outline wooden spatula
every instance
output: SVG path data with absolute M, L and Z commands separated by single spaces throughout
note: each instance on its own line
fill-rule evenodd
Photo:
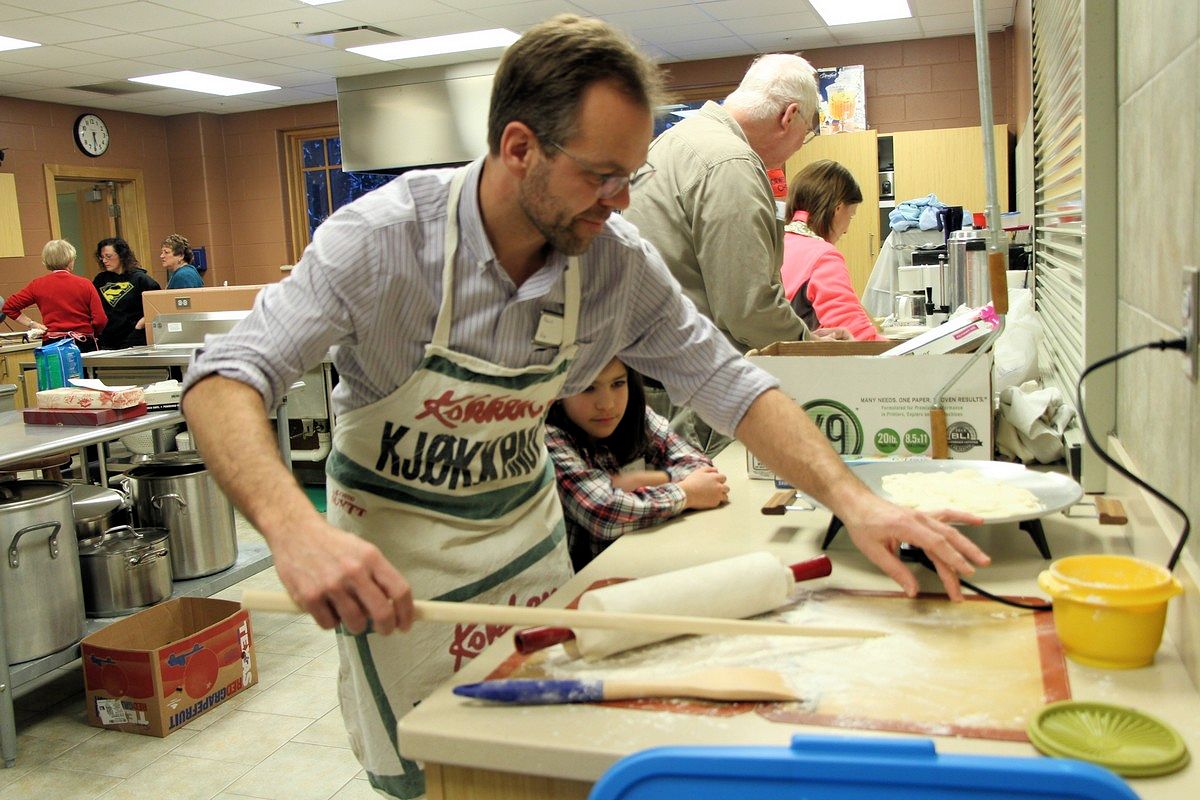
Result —
M 531 705 L 605 701 L 657 697 L 685 697 L 712 700 L 745 701 L 790 701 L 802 699 L 798 692 L 786 685 L 780 673 L 763 669 L 730 667 L 705 670 L 674 678 L 653 681 L 549 679 L 524 679 L 488 681 L 454 687 L 456 695 L 495 702 Z

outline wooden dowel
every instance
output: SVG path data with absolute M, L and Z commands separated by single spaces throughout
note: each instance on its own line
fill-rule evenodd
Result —
M 930 410 L 932 458 L 937 459 L 949 459 L 947 416 L 944 408 L 936 407 Z
M 810 626 L 800 626 L 782 623 L 685 616 L 587 611 L 533 607 L 491 605 L 422 600 L 414 600 L 415 619 L 419 621 L 508 625 L 547 625 L 576 629 L 590 628 L 666 634 L 769 635 L 846 638 L 874 638 L 888 635 L 884 632 L 866 629 Z M 285 593 L 246 589 L 243 594 L 242 607 L 259 611 L 304 613 Z
M 1004 315 L 1008 313 L 1009 305 L 1005 254 L 999 251 L 988 253 L 988 268 L 993 308 L 997 314 Z

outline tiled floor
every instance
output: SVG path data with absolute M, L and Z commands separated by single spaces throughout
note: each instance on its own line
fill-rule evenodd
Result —
M 336 693 L 337 657 L 333 632 L 321 630 L 305 615 L 252 613 L 260 682 L 163 739 L 90 727 L 84 719 L 83 678 L 79 661 L 23 688 L 16 704 L 19 751 L 14 769 L 0 769 L 0 800 L 139 800 L 168 797 L 174 800 L 232 800 L 249 797 L 270 800 L 356 800 L 377 797 L 351 751 L 342 723 Z M 215 596 L 238 600 L 243 588 L 280 589 L 273 567 Z M 257 536 L 239 517 L 239 538 Z

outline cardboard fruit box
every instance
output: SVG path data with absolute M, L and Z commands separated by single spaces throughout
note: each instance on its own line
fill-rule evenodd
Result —
M 779 379 L 782 391 L 803 406 L 834 448 L 844 459 L 931 457 L 930 408 L 937 392 L 973 357 L 969 354 L 905 355 L 892 358 L 874 357 L 894 345 L 887 342 L 780 342 L 746 354 L 750 361 Z M 980 357 L 947 392 L 942 402 L 947 414 L 950 458 L 989 461 L 993 456 L 991 354 Z M 748 471 L 751 477 L 771 479 L 772 473 L 748 453 Z
M 236 601 L 186 597 L 173 599 L 134 614 L 84 638 L 81 644 L 88 723 L 98 727 L 162 737 L 224 702 L 258 681 L 249 615 Z

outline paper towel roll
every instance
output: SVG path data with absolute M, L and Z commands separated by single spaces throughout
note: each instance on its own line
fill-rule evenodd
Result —
M 795 583 L 791 570 L 770 553 L 758 552 L 589 591 L 580 597 L 578 608 L 589 611 L 669 614 L 737 619 L 759 615 L 786 603 Z M 612 630 L 576 629 L 574 641 L 567 643 L 569 653 L 591 660 L 673 637 L 662 634 L 639 634 Z

